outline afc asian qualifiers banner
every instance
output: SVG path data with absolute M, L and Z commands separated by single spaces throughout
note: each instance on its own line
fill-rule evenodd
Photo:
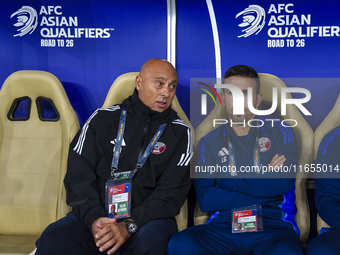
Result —
M 232 2 L 217 0 L 209 1 L 195 1 L 191 1 L 183 3 L 178 2 L 178 56 L 179 80 L 189 86 L 189 79 L 222 77 L 227 69 L 233 65 L 244 64 L 251 66 L 260 73 L 267 73 L 281 78 L 288 87 L 298 87 L 307 89 L 311 94 L 311 98 L 306 106 L 313 115 L 305 117 L 313 129 L 317 127 L 333 107 L 340 91 L 340 83 L 331 79 L 338 79 L 340 71 L 340 50 L 338 46 L 340 41 L 340 32 L 338 19 L 339 1 L 323 1 L 315 0 L 310 2 L 292 1 L 279 3 L 268 0 Z M 200 95 L 202 91 L 197 90 L 192 92 Z M 208 113 L 211 103 L 208 96 Z M 323 107 L 317 107 L 321 102 Z M 293 92 L 292 97 L 297 98 Z M 197 127 L 198 121 L 193 127 Z
M 81 126 L 92 113 L 103 104 L 107 93 L 114 80 L 123 73 L 138 71 L 144 62 L 151 58 L 167 58 L 167 3 L 162 1 L 147 2 L 134 0 L 122 1 L 86 0 L 79 2 L 63 0 L 57 2 L 52 0 L 43 1 L 33 0 L 0 1 L 0 36 L 2 40 L 0 47 L 1 55 L 0 86 L 11 73 L 20 70 L 41 70 L 51 72 L 61 81 L 73 106 L 78 114 Z

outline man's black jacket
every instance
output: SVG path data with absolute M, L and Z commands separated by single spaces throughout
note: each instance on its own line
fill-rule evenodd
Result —
M 134 169 L 142 151 L 144 151 L 161 124 L 167 122 L 168 124 L 158 141 L 158 145 L 162 145 L 162 149 L 153 151 L 142 168 L 138 170 L 132 181 L 132 213 L 131 217 L 139 227 L 155 219 L 172 218 L 178 214 L 190 188 L 189 164 L 192 154 L 191 132 L 189 126 L 179 119 L 175 111 L 170 107 L 161 113 L 152 110 L 139 99 L 136 89 L 134 94 L 123 101 L 128 111 L 121 153 L 118 167 L 118 171 L 128 171 Z M 79 217 L 84 225 L 90 230 L 93 222 L 100 217 L 108 217 L 105 208 L 105 183 L 109 179 L 111 171 L 111 165 L 122 105 L 115 105 L 105 109 L 98 109 L 87 121 L 71 143 L 68 162 L 68 168 L 64 182 L 67 194 L 67 203 Z

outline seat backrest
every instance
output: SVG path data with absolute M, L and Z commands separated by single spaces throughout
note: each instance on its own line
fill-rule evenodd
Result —
M 286 114 L 283 119 L 295 119 L 298 123 L 297 127 L 293 127 L 298 143 L 299 150 L 300 152 L 299 165 L 309 164 L 313 161 L 312 157 L 313 145 L 313 132 L 310 126 L 303 117 L 295 105 L 287 105 Z M 308 174 L 302 173 L 298 173 L 296 179 L 296 188 L 295 192 L 296 196 L 296 204 L 298 211 L 295 219 L 300 229 L 300 238 L 303 242 L 307 242 L 310 228 L 309 219 L 310 219 L 306 185 Z M 272 102 L 272 89 L 276 87 L 278 90 L 278 107 L 281 113 L 281 88 L 286 87 L 283 81 L 277 77 L 271 74 L 259 73 L 261 87 L 260 88 L 260 92 L 263 96 L 263 101 Z M 195 129 L 195 147 L 197 147 L 200 139 L 214 129 L 212 119 L 226 118 L 227 114 L 224 107 L 217 105 L 201 124 Z M 195 225 L 201 224 L 205 223 L 209 215 L 200 211 L 198 205 L 196 205 L 194 216 Z M 290 94 L 287 94 L 286 98 L 292 98 Z
M 322 122 L 317 128 L 314 133 L 314 149 L 313 153 L 314 157 L 314 160 L 316 160 L 319 146 L 321 142 L 325 135 L 335 128 L 340 125 L 340 94 L 333 108 L 330 112 Z M 317 225 L 318 233 L 320 233 L 321 228 L 325 227 L 328 228 L 330 227 L 318 216 L 317 217 Z
M 65 202 L 65 191 L 63 185 L 63 180 L 66 170 L 69 144 L 79 129 L 78 118 L 70 103 L 63 87 L 59 80 L 52 74 L 41 71 L 19 71 L 10 75 L 3 84 L 0 93 L 0 204 L 0 235 L 39 235 L 51 223 L 64 216 L 70 209 Z
M 140 73 L 136 72 L 129 72 L 131 73 L 126 73 L 120 76 L 115 80 L 110 89 L 108 93 L 104 103 L 102 107 L 106 108 L 112 105 L 122 103 L 124 99 L 133 94 L 135 87 L 135 82 L 136 76 Z M 176 218 L 178 227 L 180 231 L 185 229 L 187 227 L 188 215 L 188 206 L 187 199 L 181 209 L 180 214 Z M 184 121 L 190 126 L 192 131 L 192 135 L 194 136 L 193 128 L 183 109 L 182 109 L 176 96 L 175 96 L 171 105 L 171 106 L 177 113 L 180 119 Z

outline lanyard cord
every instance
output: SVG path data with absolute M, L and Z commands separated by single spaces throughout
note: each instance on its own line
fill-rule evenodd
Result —
M 127 112 L 125 105 L 123 105 L 122 108 L 119 125 L 116 141 L 111 167 L 111 176 L 115 175 L 114 174 L 114 171 L 118 170 L 118 166 L 121 150 L 122 142 L 124 134 L 126 122 L 126 118 Z M 159 139 L 167 125 L 167 123 L 164 123 L 160 125 L 160 126 L 153 137 L 136 165 L 136 169 L 142 168 L 142 167 L 149 156 L 156 143 L 157 143 Z

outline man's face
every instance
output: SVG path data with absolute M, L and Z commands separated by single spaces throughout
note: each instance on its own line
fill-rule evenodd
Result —
M 239 88 L 243 92 L 244 98 L 244 115 L 233 115 L 233 96 L 230 90 L 226 88 L 222 90 L 221 94 L 221 98 L 224 105 L 226 109 L 229 119 L 233 121 L 233 123 L 238 122 L 248 121 L 254 118 L 256 116 L 249 110 L 248 103 L 248 87 L 252 87 L 252 99 L 253 105 L 256 109 L 259 106 L 262 100 L 262 94 L 256 94 L 256 82 L 254 79 L 236 76 L 232 76 L 224 80 L 224 84 L 230 84 L 235 86 Z
M 115 212 L 115 205 L 112 205 L 111 208 L 111 213 L 114 214 Z
M 162 112 L 170 106 L 176 91 L 177 81 L 177 72 L 168 62 L 159 60 L 151 62 L 136 78 L 136 87 L 138 91 L 138 95 L 142 102 L 153 110 L 155 111 Z

